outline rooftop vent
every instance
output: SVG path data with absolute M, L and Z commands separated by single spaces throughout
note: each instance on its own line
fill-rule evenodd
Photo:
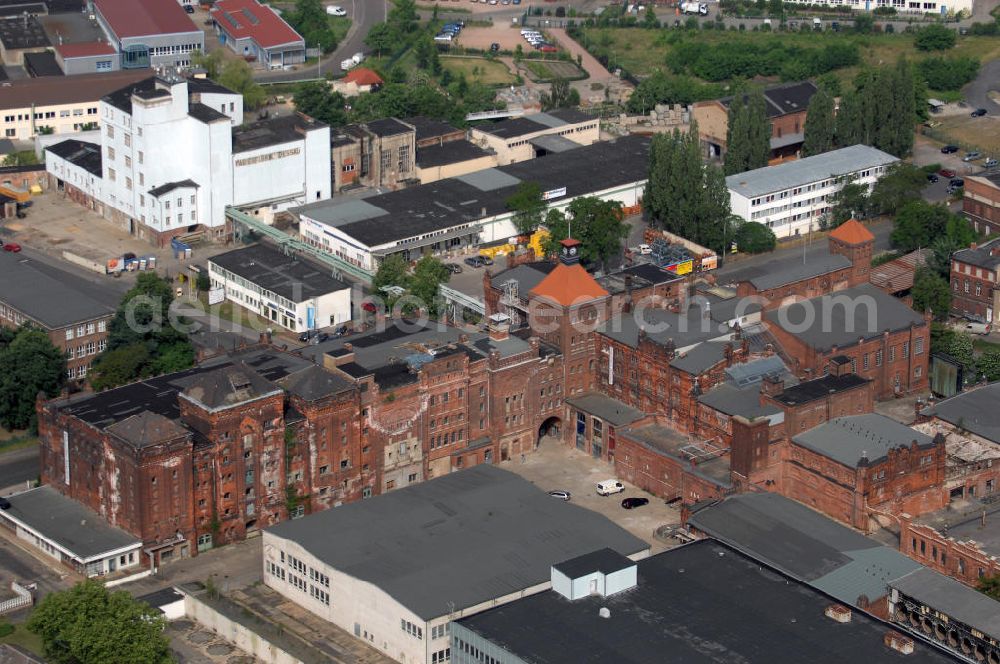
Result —
M 851 609 L 841 604 L 832 604 L 825 609 L 825 615 L 835 621 L 842 623 L 847 623 L 851 621 L 852 613 Z
M 914 643 L 913 639 L 894 631 L 888 631 L 884 637 L 884 644 L 888 647 L 903 654 L 912 654 L 914 651 Z
M 601 607 L 599 610 L 599 617 L 606 619 L 610 618 L 611 614 L 609 609 L 605 607 Z

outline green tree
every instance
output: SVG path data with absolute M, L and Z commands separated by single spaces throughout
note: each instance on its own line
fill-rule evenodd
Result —
M 740 251 L 753 254 L 772 251 L 776 245 L 776 238 L 772 230 L 763 224 L 751 221 L 741 224 L 735 233 L 735 240 Z
M 365 39 L 365 44 L 376 52 L 376 57 L 381 58 L 383 53 L 390 51 L 394 44 L 394 35 L 392 29 L 388 23 L 381 22 L 374 25 L 369 31 Z
M 780 18 L 784 15 L 784 11 L 783 0 L 768 0 L 768 15 L 772 17 Z
M 569 218 L 560 209 L 552 208 L 546 214 L 543 224 L 548 234 L 544 237 L 541 247 L 544 254 L 548 256 L 553 256 L 558 255 L 560 248 L 559 241 L 569 238 Z
M 571 87 L 568 81 L 563 78 L 557 78 L 552 81 L 550 93 L 543 92 L 541 96 L 541 102 L 543 110 L 548 110 L 579 106 L 580 102 L 580 97 L 579 93 L 575 88 Z
M 440 285 L 449 281 L 451 273 L 440 260 L 429 255 L 424 255 L 415 265 L 410 287 L 410 293 L 421 301 L 432 315 L 440 314 L 440 299 L 438 295 Z
M 960 249 L 966 248 L 976 239 L 977 235 L 965 218 L 953 214 L 945 224 L 945 229 L 943 234 L 931 239 L 930 247 L 932 252 L 928 259 L 928 265 L 934 269 L 945 278 L 949 277 L 951 269 L 951 257 L 954 252 Z
M 98 391 L 118 386 L 129 382 L 142 374 L 143 369 L 149 362 L 149 351 L 146 345 L 141 343 L 135 343 L 102 353 L 95 364 L 90 381 L 93 388 Z
M 28 629 L 41 637 L 46 658 L 55 664 L 167 664 L 172 661 L 168 641 L 164 634 L 165 621 L 158 611 L 145 604 L 138 602 L 126 591 L 110 591 L 97 581 L 87 579 L 68 590 L 50 593 L 35 608 L 27 624 Z
M 755 88 L 747 95 L 738 94 L 733 98 L 728 112 L 727 145 L 724 166 L 724 174 L 729 175 L 767 166 L 770 154 L 771 125 L 767 115 L 767 103 L 760 88 Z
M 938 23 L 931 23 L 926 26 L 917 30 L 914 40 L 914 46 L 918 49 L 923 51 L 942 50 L 947 50 L 955 46 L 957 39 L 957 31 Z
M 252 71 L 249 64 L 243 59 L 226 61 L 217 80 L 219 84 L 243 95 L 244 107 L 249 110 L 255 110 L 263 105 L 267 96 L 262 86 L 255 82 Z M 237 118 L 240 123 L 242 119 Z
M 802 156 L 809 156 L 828 152 L 834 148 L 835 128 L 834 102 L 832 96 L 821 87 L 813 96 L 809 102 L 804 129 L 804 141 L 802 149 Z
M 947 228 L 947 223 L 951 215 L 950 211 L 942 205 L 936 205 L 920 200 L 912 200 L 904 205 L 897 213 L 890 239 L 891 244 L 900 251 L 907 252 L 920 248 L 931 246 L 934 239 L 945 235 Z
M 1000 601 L 1000 575 L 992 575 L 979 578 L 977 589 L 981 592 L 996 600 Z
M 329 53 L 337 47 L 337 40 L 330 23 L 330 17 L 328 16 L 321 0 L 297 0 L 295 10 L 284 15 L 289 24 L 301 34 L 307 46 L 320 48 L 323 53 Z
M 867 218 L 870 205 L 868 186 L 851 181 L 844 184 L 839 191 L 832 195 L 830 199 L 830 209 L 824 217 L 825 228 L 835 228 L 850 218 L 863 219 Z
M 405 289 L 409 289 L 411 276 L 406 262 L 400 254 L 393 254 L 384 259 L 380 265 L 373 279 L 373 291 L 377 293 L 382 293 L 382 288 L 389 286 L 397 286 Z
M 23 150 L 6 155 L 0 165 L 7 167 L 15 166 L 36 165 L 40 161 L 33 150 Z
M 965 333 L 955 332 L 947 336 L 947 344 L 944 349 L 946 353 L 961 363 L 969 375 L 974 375 L 974 345 L 971 336 Z
M 419 36 L 415 42 L 413 47 L 413 51 L 418 68 L 429 72 L 435 76 L 440 72 L 441 66 L 437 48 L 430 35 L 425 33 Z
M 347 121 L 347 114 L 345 108 L 346 101 L 340 93 L 333 92 L 328 84 L 324 81 L 310 81 L 299 84 L 295 89 L 293 95 L 293 100 L 296 110 L 333 127 L 343 126 Z
M 913 300 L 913 308 L 920 312 L 930 309 L 937 318 L 946 318 L 950 309 L 951 291 L 948 282 L 932 269 L 926 266 L 921 266 L 914 275 L 914 282 L 911 292 Z
M 92 385 L 99 385 L 103 388 L 112 387 L 138 378 L 183 370 L 192 366 L 194 359 L 193 348 L 185 332 L 173 325 L 170 316 L 170 309 L 173 299 L 173 290 L 170 282 L 150 271 L 139 275 L 133 288 L 126 293 L 109 327 L 107 349 L 96 358 L 93 368 Z M 130 365 L 120 355 L 113 352 L 130 346 L 134 353 L 139 345 L 145 347 L 147 353 L 142 364 L 133 368 L 135 373 L 127 377 L 124 370 Z M 182 325 L 188 322 L 182 318 L 177 318 L 176 322 Z
M 985 352 L 978 358 L 976 366 L 977 368 L 977 374 L 983 377 L 990 382 L 1000 380 L 1000 351 L 993 349 Z
M 505 202 L 507 209 L 513 212 L 512 222 L 520 235 L 530 235 L 541 225 L 545 212 L 546 206 L 542 198 L 542 193 L 538 182 L 529 181 L 521 183 L 516 192 L 509 197 Z
M 9 429 L 38 429 L 34 402 L 41 391 L 49 398 L 57 396 L 66 382 L 66 362 L 64 354 L 52 344 L 47 334 L 33 327 L 21 327 L 15 332 L 5 334 L 0 340 L 0 426 Z
M 388 15 L 388 22 L 394 32 L 397 39 L 406 39 L 408 35 L 416 30 L 419 19 L 416 9 L 416 4 L 414 0 L 394 0 L 394 6 Z
M 581 259 L 598 263 L 606 270 L 608 259 L 621 254 L 623 240 L 628 236 L 628 227 L 623 221 L 622 205 L 616 201 L 609 201 L 594 197 L 581 197 L 572 201 L 567 209 L 572 218 L 572 230 L 574 237 L 581 241 Z
M 894 215 L 903 205 L 912 200 L 919 199 L 922 191 L 926 185 L 926 176 L 921 168 L 906 162 L 898 162 L 891 166 L 883 176 L 875 184 L 871 192 L 870 199 L 872 211 L 876 214 Z
M 225 55 L 222 49 L 216 49 L 207 53 L 196 51 L 191 53 L 191 61 L 193 66 L 205 69 L 207 77 L 212 80 L 217 80 L 222 71 L 222 68 L 225 61 Z

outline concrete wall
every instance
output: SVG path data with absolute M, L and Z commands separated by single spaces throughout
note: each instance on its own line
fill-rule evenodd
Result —
M 121 57 L 119 53 L 79 57 L 74 57 L 67 59 L 62 58 L 57 51 L 56 56 L 57 61 L 60 65 L 67 76 L 73 75 L 101 73 L 120 70 Z M 103 68 L 99 67 L 100 64 Z
M 460 162 L 438 166 L 424 168 L 416 167 L 415 174 L 422 184 L 426 184 L 440 180 L 450 178 L 497 166 L 497 160 L 495 155 L 486 155 L 481 157 Z
M 260 662 L 268 664 L 302 664 L 300 660 L 269 642 L 245 626 L 225 616 L 213 608 L 190 595 L 185 595 L 184 604 L 184 614 L 192 620 L 214 631 Z
M 303 134 L 305 139 L 234 154 L 231 172 L 232 176 L 233 204 L 239 207 L 248 207 L 268 205 L 277 210 L 330 198 L 331 192 L 329 127 L 322 127 Z

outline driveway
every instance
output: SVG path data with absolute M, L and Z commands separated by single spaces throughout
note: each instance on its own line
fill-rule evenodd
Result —
M 596 492 L 596 484 L 601 481 L 614 478 L 615 472 L 613 466 L 550 438 L 544 438 L 539 448 L 533 453 L 526 455 L 523 462 L 519 458 L 500 464 L 503 469 L 519 474 L 543 490 L 565 490 L 570 492 L 572 504 L 600 513 L 637 537 L 650 543 L 653 555 L 670 547 L 664 543 L 654 538 L 653 533 L 658 527 L 666 524 L 675 525 L 680 522 L 679 509 L 666 505 L 663 500 L 623 482 L 627 488 L 623 493 L 607 496 L 599 496 Z M 626 497 L 646 497 L 650 501 L 648 505 L 628 510 L 621 507 L 621 500 Z
M 982 65 L 976 79 L 963 88 L 962 93 L 970 108 L 985 108 L 991 114 L 1000 114 L 1000 105 L 990 98 L 990 92 L 1000 91 L 1000 60 L 993 60 Z
M 370 30 L 375 24 L 384 20 L 387 10 L 386 3 L 390 0 L 338 0 L 334 2 L 324 2 L 330 5 L 336 4 L 347 9 L 352 23 L 346 36 L 332 53 L 322 57 L 318 70 L 327 73 L 340 71 L 339 63 L 358 52 L 368 52 L 364 40 Z M 289 82 L 316 77 L 311 65 L 307 68 L 303 65 L 294 70 L 286 71 L 278 70 L 255 73 L 255 79 L 261 82 L 271 83 Z
M 0 495 L 6 495 L 29 488 L 26 484 L 38 478 L 40 471 L 40 452 L 37 443 L 26 447 L 16 449 L 0 455 Z

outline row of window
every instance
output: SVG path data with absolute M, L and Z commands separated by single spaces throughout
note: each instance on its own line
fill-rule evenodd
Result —
M 88 323 L 84 325 L 80 325 L 75 328 L 67 328 L 65 331 L 65 337 L 67 341 L 76 338 L 94 334 L 95 331 L 101 333 L 106 332 L 107 326 L 107 321 L 102 320 L 95 323 Z
M 106 339 L 103 339 L 98 342 L 90 341 L 75 348 L 71 347 L 67 347 L 65 353 L 66 359 L 81 359 L 90 355 L 94 355 L 105 350 L 107 343 Z
M 481 651 L 476 647 L 456 637 L 455 642 L 457 649 L 470 656 L 473 660 L 477 661 L 481 664 L 502 664 L 499 660 Z
M 423 639 L 423 635 L 422 628 L 404 619 L 401 619 L 401 628 L 404 632 L 421 640 Z
M 33 120 L 51 119 L 56 117 L 56 111 L 47 111 L 43 112 L 39 112 L 4 115 L 4 123 L 25 122 Z M 99 109 L 95 108 L 79 109 L 72 109 L 72 116 L 94 115 L 97 115 Z M 71 111 L 65 109 L 58 112 L 60 117 L 70 117 Z
M 432 664 L 439 664 L 450 660 L 450 648 L 445 648 L 445 649 L 432 653 Z
M 67 369 L 67 378 L 72 379 L 77 378 L 82 379 L 86 377 L 90 366 L 89 364 L 87 365 L 81 365 L 75 368 L 71 367 Z

